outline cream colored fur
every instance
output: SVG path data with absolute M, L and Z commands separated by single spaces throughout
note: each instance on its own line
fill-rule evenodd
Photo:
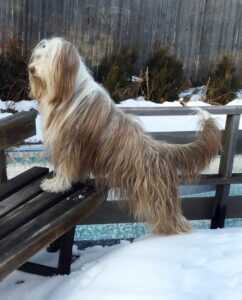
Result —
M 32 95 L 38 99 L 43 122 L 44 143 L 50 152 L 55 169 L 55 177 L 42 182 L 42 189 L 49 192 L 58 192 L 68 190 L 74 182 L 81 180 L 90 172 L 95 176 L 97 187 L 102 188 L 107 187 L 115 189 L 121 199 L 128 199 L 131 210 L 138 220 L 149 222 L 154 232 L 169 234 L 189 232 L 190 224 L 182 214 L 178 190 L 180 176 L 187 182 L 193 181 L 217 154 L 221 147 L 221 134 L 213 120 L 207 112 L 199 109 L 199 114 L 203 116 L 202 129 L 198 137 L 194 142 L 184 145 L 176 145 L 156 142 L 144 131 L 135 118 L 124 113 L 115 106 L 106 90 L 93 79 L 78 53 L 77 49 L 70 43 L 61 38 L 54 38 L 49 40 L 43 40 L 34 49 L 30 60 L 29 67 L 35 70 L 29 76 Z

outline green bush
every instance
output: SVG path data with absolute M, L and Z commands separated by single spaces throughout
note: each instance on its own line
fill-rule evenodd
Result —
M 118 103 L 119 102 L 128 96 L 129 86 L 132 81 L 132 76 L 134 73 L 134 64 L 137 59 L 137 53 L 132 49 L 124 47 L 117 53 L 113 54 L 109 57 L 105 57 L 100 64 L 94 73 L 95 79 L 101 83 L 109 92 L 114 101 Z
M 146 64 L 147 67 L 146 72 L 146 76 L 144 76 L 146 80 L 146 84 L 144 86 L 146 98 L 155 102 L 172 101 L 178 98 L 178 95 L 181 90 L 182 85 L 184 81 L 183 76 L 183 64 L 175 55 L 171 55 L 168 53 L 168 49 L 162 46 L 158 46 L 148 60 Z
M 239 82 L 236 77 L 235 72 L 235 66 L 231 57 L 226 54 L 222 58 L 218 63 L 214 71 L 215 72 L 210 73 L 206 92 L 206 101 L 210 103 L 225 104 L 231 101 L 235 97 L 235 93 L 239 88 Z
M 5 52 L 0 55 L 0 100 L 10 100 L 17 101 L 22 99 L 26 99 L 28 96 L 27 85 L 28 87 L 27 64 L 27 55 L 22 55 L 21 49 L 15 40 L 11 40 L 8 45 Z

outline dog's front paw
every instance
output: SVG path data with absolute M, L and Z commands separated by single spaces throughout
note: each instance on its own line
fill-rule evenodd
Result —
M 49 179 L 45 179 L 42 181 L 40 186 L 43 191 L 51 193 L 56 193 L 68 191 L 72 187 L 70 183 L 66 180 L 64 180 L 61 178 L 54 177 L 54 178 Z

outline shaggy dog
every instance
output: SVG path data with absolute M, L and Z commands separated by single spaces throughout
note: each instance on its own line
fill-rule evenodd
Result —
M 31 94 L 38 100 L 44 135 L 44 143 L 50 153 L 55 170 L 54 178 L 44 180 L 41 185 L 42 190 L 49 192 L 61 192 L 70 189 L 73 183 L 81 180 L 89 173 L 93 173 L 98 187 L 106 186 L 116 189 L 121 199 L 128 199 L 133 213 L 137 219 L 148 222 L 155 233 L 163 233 L 168 234 L 189 232 L 190 228 L 189 223 L 182 214 L 178 190 L 180 176 L 187 182 L 191 182 L 210 162 L 217 154 L 221 147 L 221 133 L 208 113 L 201 110 L 200 114 L 203 116 L 202 129 L 199 135 L 195 141 L 185 145 L 161 143 L 154 140 L 144 132 L 137 120 L 118 109 L 114 104 L 106 90 L 93 79 L 74 45 L 61 38 L 54 38 L 47 40 L 42 40 L 34 49 L 28 66 Z

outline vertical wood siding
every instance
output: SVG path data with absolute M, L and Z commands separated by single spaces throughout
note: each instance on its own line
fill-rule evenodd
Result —
M 0 0 L 0 49 L 3 50 L 9 38 L 15 38 L 23 42 L 23 49 L 31 47 L 40 39 L 52 36 L 63 36 L 74 43 L 92 66 L 96 67 L 104 56 L 118 49 L 123 45 L 128 45 L 137 49 L 140 55 L 139 62 L 136 69 L 144 62 L 156 43 L 162 43 L 170 48 L 171 53 L 176 53 L 183 62 L 186 77 L 195 79 L 202 78 L 224 53 L 229 53 L 233 56 L 236 63 L 238 72 L 242 72 L 242 0 Z

